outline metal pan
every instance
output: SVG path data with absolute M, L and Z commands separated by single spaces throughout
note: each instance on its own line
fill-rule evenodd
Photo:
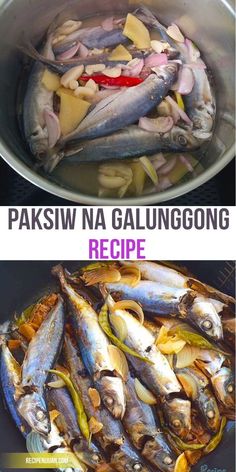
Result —
M 33 261 L 28 262 L 0 262 L 0 298 L 1 302 L 0 317 L 0 324 L 4 321 L 13 317 L 15 312 L 20 313 L 24 308 L 37 300 L 43 295 L 51 290 L 55 290 L 57 286 L 51 274 L 51 267 L 59 262 L 51 261 Z M 234 282 L 235 264 L 232 262 L 202 261 L 198 262 L 194 261 L 182 261 L 176 264 L 185 267 L 193 274 L 204 282 L 214 285 L 215 287 L 228 293 L 234 296 Z M 234 442 L 235 430 L 234 423 L 228 422 L 224 437 L 219 447 L 212 453 L 203 459 L 193 470 L 193 472 L 234 472 L 235 451 Z M 2 398 L 0 398 L 0 454 L 3 452 L 26 452 L 25 445 L 25 441 L 16 427 L 8 411 L 7 411 Z M 63 265 L 73 272 L 79 267 L 86 264 L 86 262 L 70 262 L 66 261 Z M 1 457 L 0 460 L 0 472 L 6 471 L 1 466 Z

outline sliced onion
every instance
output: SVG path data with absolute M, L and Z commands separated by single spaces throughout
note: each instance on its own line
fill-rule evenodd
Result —
M 79 53 L 79 57 L 83 59 L 87 57 L 89 53 L 89 51 L 87 47 L 81 43 L 80 42 Z
M 146 404 L 150 405 L 154 405 L 157 404 L 157 400 L 155 396 L 138 380 L 140 379 L 135 378 L 134 383 L 135 390 L 138 398 L 143 402 Z
M 120 283 L 124 283 L 133 287 L 135 287 L 140 282 L 141 278 L 141 272 L 139 268 L 135 266 L 127 266 L 121 268 L 120 270 L 121 278 Z
M 178 42 L 183 43 L 184 43 L 185 39 L 179 28 L 176 24 L 172 23 L 167 29 L 167 34 L 173 39 Z
M 151 161 L 145 156 L 139 158 L 139 160 L 143 167 L 145 171 L 155 185 L 159 184 L 158 183 L 158 177 L 155 169 Z
M 104 30 L 110 32 L 108 31 L 112 31 L 114 28 L 114 18 L 112 17 L 108 17 L 110 18 L 107 18 L 103 21 L 101 25 Z
M 185 345 L 183 349 L 176 355 L 176 368 L 184 368 L 189 366 L 193 364 L 198 357 L 199 355 L 199 351 L 201 351 L 201 349 L 189 345 Z
M 200 52 L 190 39 L 186 38 L 185 41 L 185 45 L 187 46 L 189 58 L 189 61 L 194 63 L 195 62 L 200 58 Z
M 74 57 L 80 48 L 80 43 L 78 43 L 66 51 L 57 56 L 57 60 L 61 61 L 70 59 Z
M 144 66 L 144 60 L 142 59 L 134 58 L 127 64 L 126 65 L 122 64 L 121 66 L 124 71 L 125 71 L 124 75 L 131 77 L 138 77 L 140 74 Z
M 158 184 L 156 188 L 158 192 L 159 191 L 160 192 L 165 190 L 169 188 L 173 185 L 171 181 L 167 178 L 169 177 L 160 177 L 158 183 Z
M 145 58 L 144 63 L 146 67 L 157 67 L 163 65 L 167 65 L 168 63 L 168 59 L 166 54 L 165 53 L 162 53 L 158 54 L 152 54 Z
M 169 116 L 170 117 L 160 117 L 153 119 L 145 117 L 141 117 L 139 121 L 139 127 L 147 131 L 157 133 L 165 133 L 169 131 L 173 128 L 174 124 L 173 118 Z
M 59 120 L 57 116 L 54 112 L 47 108 L 44 111 L 44 117 L 46 125 L 48 132 L 48 142 L 49 148 L 53 148 L 57 142 L 60 137 L 61 133 L 60 125 Z
M 170 339 L 166 341 L 167 342 L 157 344 L 158 348 L 161 352 L 162 353 L 166 355 L 173 354 L 177 354 L 182 351 L 186 343 L 185 341 L 181 340 L 174 339 L 172 340 Z
M 166 164 L 161 167 L 158 171 L 158 175 L 161 176 L 159 175 L 163 176 L 166 175 L 173 169 L 176 164 L 177 158 L 176 156 L 172 156 L 166 163 Z
M 187 123 L 192 126 L 193 124 L 189 117 L 187 115 L 170 96 L 167 96 L 166 99 L 179 114 L 182 119 Z
M 178 378 L 178 379 L 182 385 L 183 388 L 187 396 L 193 400 L 195 400 L 197 396 L 198 390 L 196 381 L 188 374 L 186 373 L 178 373 L 176 374 Z
M 183 67 L 180 72 L 179 74 L 179 78 L 177 91 L 182 95 L 188 95 L 192 91 L 194 84 L 194 76 L 192 71 L 191 68 L 187 67 Z
M 136 314 L 138 315 L 139 320 L 142 325 L 144 321 L 144 314 L 142 309 L 140 305 L 136 302 L 132 300 L 122 300 L 117 302 L 116 302 L 112 308 L 112 313 L 113 313 L 118 310 L 131 310 Z
M 179 158 L 182 164 L 184 164 L 189 172 L 193 172 L 194 170 L 193 166 L 192 165 L 188 159 L 184 156 L 183 155 L 179 155 Z
M 113 328 L 114 328 L 115 331 L 117 336 L 122 342 L 126 339 L 128 332 L 126 323 L 124 319 L 122 318 L 117 314 L 113 313 L 111 313 L 109 318 Z
M 153 166 L 154 167 L 156 171 L 160 168 L 167 162 L 166 159 L 162 153 L 159 153 L 150 157 L 150 161 L 152 162 Z
M 125 355 L 118 347 L 113 345 L 109 345 L 108 348 L 109 357 L 114 370 L 118 373 L 125 382 L 128 380 L 129 370 L 127 360 Z

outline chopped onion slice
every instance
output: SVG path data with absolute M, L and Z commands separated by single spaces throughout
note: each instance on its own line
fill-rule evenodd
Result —
M 172 117 L 168 116 L 169 117 L 160 117 L 153 119 L 145 117 L 141 117 L 139 121 L 139 127 L 147 131 L 157 133 L 165 133 L 171 130 L 174 125 L 174 122 Z
M 139 320 L 142 325 L 144 321 L 144 314 L 142 309 L 140 305 L 136 302 L 132 300 L 122 300 L 117 302 L 116 302 L 112 308 L 112 313 L 113 313 L 118 310 L 131 310 L 138 315 Z
M 60 137 L 61 133 L 60 125 L 59 120 L 57 116 L 54 112 L 47 108 L 44 111 L 44 117 L 46 125 L 48 132 L 48 142 L 49 148 L 53 148 L 57 142 Z
M 173 169 L 176 164 L 176 160 L 177 160 L 176 156 L 172 156 L 167 162 L 166 164 L 161 167 L 158 171 L 158 175 L 160 176 L 166 175 Z
M 163 178 L 162 175 L 159 179 L 158 186 L 157 184 L 156 190 L 160 192 L 165 190 L 169 188 L 173 185 L 169 179 L 169 178 L 164 176 Z
M 194 169 L 192 165 L 188 159 L 184 156 L 183 155 L 179 155 L 179 158 L 182 164 L 184 164 L 189 172 L 193 172 Z
M 138 77 L 140 74 L 144 66 L 144 59 L 134 58 L 126 65 L 122 64 L 121 66 L 125 73 L 124 75 L 132 77 Z
M 111 344 L 108 347 L 108 352 L 110 359 L 112 365 L 114 369 L 122 379 L 126 382 L 128 379 L 129 373 L 129 369 L 126 357 L 124 353 L 116 346 L 115 346 Z
M 72 47 L 64 52 L 57 56 L 57 60 L 61 61 L 66 60 L 68 60 L 74 57 L 80 48 L 80 43 L 78 43 Z
M 83 59 L 87 57 L 89 53 L 89 50 L 88 49 L 84 44 L 80 43 L 79 54 L 79 56 Z
M 135 378 L 134 385 L 136 393 L 138 398 L 146 404 L 150 405 L 154 405 L 157 403 L 157 399 L 155 397 L 139 380 L 140 379 Z
M 183 67 L 179 73 L 179 78 L 177 91 L 182 95 L 186 95 L 190 94 L 193 88 L 194 84 L 194 76 L 192 71 L 191 68 L 187 67 Z
M 158 54 L 152 54 L 147 57 L 144 62 L 146 67 L 157 67 L 163 65 L 167 65 L 168 63 L 168 59 L 166 54 L 165 53 L 162 53 Z
M 159 153 L 150 157 L 150 161 L 151 161 L 156 171 L 160 168 L 166 163 L 166 159 L 162 153 Z
M 190 119 L 187 115 L 170 96 L 167 96 L 166 99 L 179 114 L 182 119 L 191 126 L 193 125 L 192 121 Z

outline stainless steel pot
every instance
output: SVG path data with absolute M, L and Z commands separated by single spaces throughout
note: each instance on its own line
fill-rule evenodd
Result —
M 0 154 L 17 172 L 36 185 L 49 192 L 64 198 L 77 202 L 89 204 L 118 204 L 117 198 L 106 200 L 79 193 L 68 186 L 63 186 L 50 180 L 46 176 L 38 174 L 33 167 L 33 162 L 22 141 L 17 124 L 15 108 L 16 93 L 21 69 L 21 56 L 16 46 L 22 41 L 22 35 L 25 31 L 29 37 L 36 44 L 42 37 L 53 18 L 66 6 L 65 19 L 76 13 L 82 18 L 98 14 L 123 13 L 136 7 L 140 2 L 133 0 L 49 0 L 0 0 L 0 29 L 1 33 L 0 48 L 0 61 L 1 65 L 0 88 Z M 232 0 L 148 0 L 142 2 L 153 10 L 164 23 L 177 22 L 184 33 L 198 44 L 207 62 L 213 73 L 216 86 L 217 102 L 217 121 L 214 137 L 203 163 L 204 168 L 197 177 L 190 177 L 188 181 L 158 194 L 154 194 L 143 197 L 118 200 L 124 205 L 156 203 L 170 199 L 193 190 L 213 177 L 234 157 L 234 144 L 235 140 L 234 127 L 234 95 L 235 79 L 234 56 L 234 23 L 235 15 Z

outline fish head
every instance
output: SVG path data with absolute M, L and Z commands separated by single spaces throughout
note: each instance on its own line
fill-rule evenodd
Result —
M 223 332 L 221 320 L 215 308 L 211 302 L 207 298 L 203 297 L 196 297 L 193 302 L 191 309 L 188 312 L 190 318 L 193 323 L 204 332 L 205 335 L 216 341 L 223 339 Z
M 20 414 L 25 420 L 32 429 L 34 431 L 47 437 L 51 429 L 51 425 L 46 405 L 44 400 L 41 395 L 36 392 L 24 395 L 18 401 L 17 407 Z
M 124 442 L 115 453 L 112 454 L 110 462 L 111 467 L 112 467 L 119 472 L 150 472 L 150 470 L 143 459 L 139 455 L 130 443 L 126 439 Z
M 73 451 L 80 462 L 87 465 L 90 468 L 95 469 L 100 466 L 106 463 L 105 459 L 104 458 L 98 449 L 92 444 L 89 449 L 87 447 L 82 450 L 81 449 L 81 444 L 77 445 L 76 442 L 73 446 Z
M 103 376 L 99 381 L 99 392 L 101 396 L 103 403 L 113 416 L 114 418 L 118 419 L 122 419 L 124 415 L 125 411 L 126 404 L 123 385 L 123 382 L 121 378 L 117 377 Z
M 191 428 L 191 404 L 189 400 L 185 400 L 180 398 L 173 398 L 175 399 L 165 401 L 163 406 L 165 418 L 170 429 L 177 435 L 182 439 L 186 439 Z
M 222 367 L 211 379 L 212 384 L 217 397 L 224 406 L 228 408 L 234 408 L 235 402 L 235 386 L 233 373 L 228 367 Z
M 217 403 L 215 398 L 211 391 L 207 388 L 204 389 L 199 391 L 199 393 L 198 397 L 196 401 L 198 405 L 201 412 L 201 415 L 206 426 L 209 431 L 214 434 L 218 432 L 220 425 L 220 415 Z
M 191 128 L 186 128 L 186 129 L 176 126 L 175 125 L 169 133 L 168 132 L 170 144 L 172 145 L 174 150 L 179 151 L 189 151 L 194 150 L 199 148 L 201 144 L 200 140 L 196 137 L 194 135 Z
M 42 160 L 46 154 L 48 150 L 49 147 L 48 142 L 48 134 L 47 129 L 42 127 L 41 125 L 37 123 L 30 131 L 30 135 L 26 136 L 27 140 L 29 143 L 30 149 L 32 153 L 37 159 Z
M 194 129 L 199 130 L 204 136 L 204 133 L 211 133 L 214 123 L 214 117 L 213 119 L 214 114 L 213 110 L 209 110 L 209 109 L 205 104 L 201 106 L 198 106 L 200 107 L 194 109 L 194 111 L 191 116 L 191 121 L 192 119 Z
M 159 80 L 162 80 L 165 84 L 168 83 L 171 85 L 177 81 L 178 75 L 179 66 L 178 63 L 172 62 L 173 63 L 169 63 L 166 65 L 161 65 L 157 67 L 153 68 L 153 70 L 157 75 Z M 148 77 L 152 79 L 152 74 Z
M 142 456 L 146 458 L 153 465 L 163 472 L 173 472 L 174 470 L 176 458 L 173 452 L 171 451 L 166 442 L 165 442 L 160 439 L 160 435 L 158 435 L 150 439 L 146 442 L 142 451 Z

